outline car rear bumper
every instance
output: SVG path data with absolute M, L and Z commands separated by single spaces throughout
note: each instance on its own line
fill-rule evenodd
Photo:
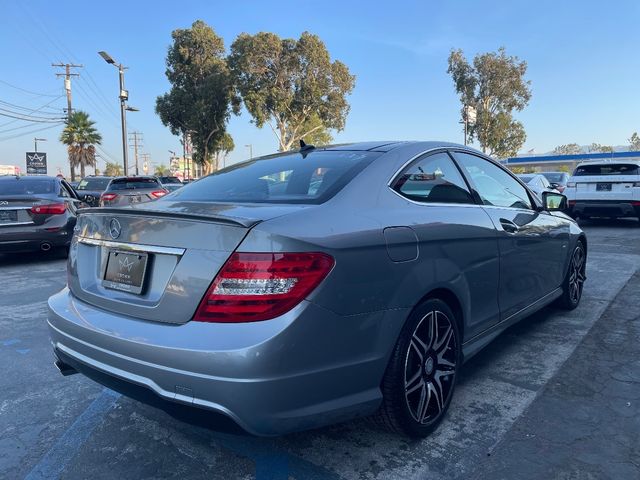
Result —
M 596 216 L 619 217 L 640 217 L 640 203 L 636 202 L 612 200 L 611 201 L 595 200 L 576 200 L 570 202 L 571 213 L 578 216 Z
M 381 398 L 379 386 L 395 337 L 390 338 L 389 332 L 400 328 L 406 311 L 398 310 L 343 317 L 305 301 L 283 316 L 269 321 L 239 324 L 221 324 L 194 322 L 179 325 L 144 321 L 107 312 L 80 301 L 66 289 L 49 299 L 49 328 L 54 350 L 62 361 L 102 383 L 109 385 L 104 378 L 130 388 L 116 388 L 148 403 L 158 404 L 127 392 L 143 388 L 168 406 L 176 403 L 220 413 L 230 418 L 248 432 L 259 435 L 275 435 L 317 427 L 372 413 L 379 405 Z
M 11 252 L 32 251 L 41 250 L 44 244 L 48 244 L 50 248 L 61 247 L 66 247 L 70 245 L 73 232 L 71 226 L 68 224 L 61 227 L 36 227 L 32 226 L 20 227 L 4 227 L 0 227 L 0 253 L 5 252 Z

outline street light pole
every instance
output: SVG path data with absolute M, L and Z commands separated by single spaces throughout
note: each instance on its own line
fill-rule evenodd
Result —
M 128 94 L 125 89 L 124 82 L 124 68 L 122 64 L 118 64 L 119 74 L 119 83 L 121 119 L 121 130 L 122 142 L 123 156 L 124 172 L 125 176 L 128 176 L 128 151 L 127 138 L 126 115 L 126 101 L 128 97 Z
M 123 66 L 121 63 L 117 64 L 115 60 L 105 51 L 97 52 L 108 64 L 113 65 L 118 68 L 119 74 L 119 93 L 121 116 L 121 127 L 123 158 L 124 174 L 128 176 L 128 151 L 127 138 L 126 115 L 126 111 L 139 111 L 135 108 L 127 105 L 128 96 L 128 92 L 125 88 L 124 71 L 127 67 Z
M 38 141 L 46 141 L 46 139 L 42 138 L 35 138 L 34 136 L 34 152 L 37 153 L 38 149 Z

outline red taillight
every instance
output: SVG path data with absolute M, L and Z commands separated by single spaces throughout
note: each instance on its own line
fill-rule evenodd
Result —
M 323 253 L 233 253 L 218 274 L 203 299 L 194 317 L 195 321 L 214 322 L 251 322 L 272 319 L 290 310 L 306 297 L 330 272 L 335 263 L 332 257 Z
M 55 203 L 53 204 L 35 205 L 31 207 L 30 211 L 34 214 L 54 215 L 59 214 L 64 214 L 66 210 L 66 203 Z
M 159 190 L 151 192 L 151 195 L 155 198 L 159 198 L 167 194 L 167 191 L 163 190 Z
M 118 196 L 117 194 L 111 193 L 103 193 L 101 196 L 101 200 L 106 201 L 111 201 L 117 198 Z

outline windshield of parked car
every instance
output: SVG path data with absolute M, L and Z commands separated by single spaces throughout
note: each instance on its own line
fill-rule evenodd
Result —
M 556 183 L 560 183 L 564 181 L 564 173 L 542 173 L 542 174 L 549 182 Z
M 135 177 L 131 178 L 123 178 L 113 179 L 110 184 L 108 189 L 109 191 L 124 190 L 132 190 L 161 188 L 160 183 L 154 178 L 138 178 Z
M 77 190 L 83 190 L 94 191 L 105 190 L 111 179 L 109 178 L 91 177 L 93 178 L 86 178 L 81 181 L 76 189 Z
M 638 165 L 632 164 L 596 164 L 594 165 L 586 165 L 578 166 L 574 172 L 574 176 L 595 176 L 618 175 L 636 175 L 640 174 Z
M 56 184 L 55 180 L 49 179 L 24 179 L 18 178 L 14 180 L 4 180 L 0 181 L 0 195 L 22 195 L 45 194 L 51 194 L 56 193 Z
M 528 183 L 535 177 L 532 175 L 518 175 L 518 176 L 523 182 Z
M 380 152 L 333 150 L 317 150 L 303 153 L 284 153 L 252 160 L 228 167 L 174 192 L 165 198 L 169 200 L 262 203 L 323 203 L 334 195 L 341 189 L 375 158 L 379 156 Z
M 158 178 L 162 184 L 181 184 L 182 182 L 176 177 L 166 176 L 162 176 Z

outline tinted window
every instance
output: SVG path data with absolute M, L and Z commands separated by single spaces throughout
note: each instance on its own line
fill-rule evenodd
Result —
M 46 194 L 53 194 L 57 193 L 56 182 L 50 179 L 30 179 L 18 178 L 20 179 L 8 180 L 4 180 L 0 181 L 0 195 L 23 195 Z
M 574 176 L 598 175 L 602 176 L 607 175 L 639 175 L 639 166 L 632 164 L 602 164 L 600 165 L 584 165 L 577 167 L 574 173 Z
M 562 173 L 544 173 L 542 174 L 549 182 L 558 183 L 564 183 L 566 174 Z
M 91 178 L 86 178 L 81 181 L 78 186 L 76 190 L 89 190 L 87 191 L 105 190 L 110 182 L 111 178 L 89 177 Z
M 309 152 L 304 156 L 299 153 L 285 153 L 253 160 L 228 167 L 173 192 L 168 198 L 173 200 L 231 202 L 286 203 L 321 203 L 332 197 L 375 158 L 379 156 L 378 152 L 354 151 L 330 151 L 319 150 Z
M 412 200 L 433 203 L 473 203 L 473 199 L 460 173 L 448 154 L 442 152 L 425 157 L 413 163 L 401 173 L 392 188 L 402 195 Z
M 456 152 L 455 156 L 472 180 L 477 191 L 485 205 L 490 205 L 503 207 L 524 208 L 530 209 L 532 206 L 526 189 L 514 178 L 508 173 L 501 168 L 485 159 L 469 154 Z
M 177 177 L 161 176 L 163 177 L 159 177 L 160 182 L 164 184 L 180 184 L 182 183 Z
M 157 188 L 161 188 L 161 186 L 157 180 L 152 178 L 123 178 L 119 179 L 113 179 L 110 184 L 108 189 L 109 191 L 126 190 L 151 189 Z

